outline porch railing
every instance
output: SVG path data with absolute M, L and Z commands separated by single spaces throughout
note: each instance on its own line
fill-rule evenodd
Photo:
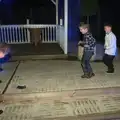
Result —
M 58 43 L 65 53 L 65 48 L 68 46 L 65 46 L 64 30 L 64 26 L 54 25 L 35 25 L 29 24 L 27 25 L 1 25 L 0 28 L 0 43 L 16 44 L 20 44 L 31 43 L 31 30 L 39 28 L 40 29 L 39 34 L 40 39 L 42 42 L 43 43 Z
M 57 26 L 55 25 L 33 25 L 29 24 L 31 25 L 1 25 L 0 28 L 0 42 L 4 42 L 10 44 L 20 44 L 29 43 L 31 42 L 30 35 L 30 29 L 34 29 L 39 28 L 40 30 L 40 38 L 43 43 L 53 43 L 57 42 L 56 35 L 56 30 Z

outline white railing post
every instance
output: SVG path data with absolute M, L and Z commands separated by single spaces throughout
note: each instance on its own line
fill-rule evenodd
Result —
M 59 45 L 60 45 L 60 36 L 59 38 L 60 34 L 60 29 L 58 25 L 56 27 L 56 39 Z
M 29 44 L 31 42 L 30 39 L 30 32 L 27 28 L 27 37 Z M 31 20 L 27 19 L 27 25 L 29 25 L 30 21 Z
M 31 24 L 30 23 L 30 20 L 28 18 L 27 20 L 27 25 Z
M 63 26 L 63 19 L 60 19 L 60 25 Z
M 57 24 L 56 29 L 56 39 L 59 44 L 59 37 L 58 33 L 59 35 L 58 29 L 59 31 L 58 20 L 58 0 L 56 0 L 56 5 L 55 3 L 56 7 L 56 26 Z

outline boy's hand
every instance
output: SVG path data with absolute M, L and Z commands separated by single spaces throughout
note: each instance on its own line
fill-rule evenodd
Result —
M 82 41 L 79 41 L 78 44 L 82 43 Z
M 78 46 L 84 47 L 82 46 L 84 46 L 84 42 L 83 41 L 79 41 Z
M 78 44 L 79 45 L 83 44 L 83 41 L 79 41 Z

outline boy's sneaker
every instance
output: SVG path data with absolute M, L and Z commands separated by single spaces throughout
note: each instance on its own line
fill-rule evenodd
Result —
M 91 77 L 94 77 L 96 75 L 93 73 L 89 73 L 90 78 Z
M 0 110 L 0 116 L 3 112 L 3 110 Z
M 107 73 L 114 73 L 114 71 L 107 71 Z
M 4 71 L 2 70 L 4 69 L 0 68 L 0 72 Z
M 110 70 L 108 70 L 107 73 L 114 73 L 114 69 Z
M 89 75 L 87 74 L 85 74 L 80 77 L 82 78 L 89 78 Z
M 83 78 L 88 78 L 88 79 L 95 76 L 95 74 L 93 73 L 88 73 L 90 74 L 85 74 L 80 77 Z

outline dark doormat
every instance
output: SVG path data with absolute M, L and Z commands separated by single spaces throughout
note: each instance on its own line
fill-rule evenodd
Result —
M 26 89 L 26 85 L 21 86 L 23 85 L 19 85 L 18 84 L 17 89 Z
M 3 110 L 0 110 L 0 116 L 3 112 Z
M 0 80 L 0 83 L 2 83 L 2 80 Z

